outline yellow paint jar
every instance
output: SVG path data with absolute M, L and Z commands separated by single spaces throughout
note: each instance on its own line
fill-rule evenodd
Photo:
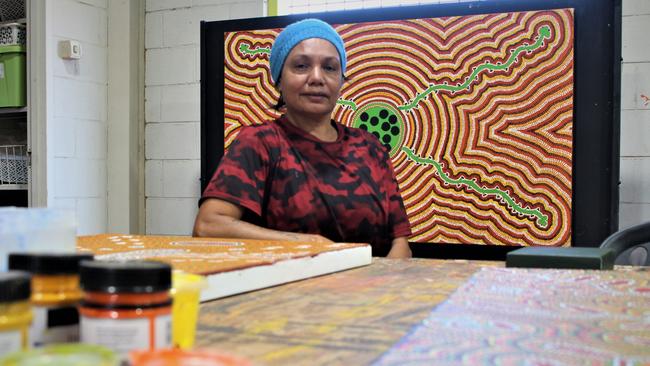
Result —
M 201 291 L 207 286 L 205 277 L 176 270 L 172 275 L 172 289 L 171 291 L 173 298 L 172 314 L 173 334 L 172 340 L 174 345 L 183 349 L 191 349 L 194 345 L 199 309 Z
M 79 283 L 79 263 L 84 260 L 92 260 L 93 256 L 89 254 L 37 253 L 14 253 L 9 255 L 8 262 L 9 269 L 26 271 L 32 273 L 31 294 L 31 300 L 34 317 L 30 330 L 30 343 L 34 348 L 49 344 L 79 342 L 79 315 L 77 307 L 82 297 L 82 293 Z
M 12 271 L 4 273 L 0 273 L 0 355 L 4 355 L 8 353 L 28 348 L 28 331 L 32 318 L 31 306 L 29 300 L 31 294 L 30 285 L 30 277 L 29 273 L 18 271 Z

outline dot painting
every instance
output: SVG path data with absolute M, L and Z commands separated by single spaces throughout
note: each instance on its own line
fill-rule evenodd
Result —
M 348 61 L 345 82 L 332 117 L 345 125 L 366 130 L 375 136 L 389 152 L 413 232 L 412 241 L 434 243 L 569 246 L 571 241 L 574 51 L 574 9 L 502 13 L 333 25 L 345 42 Z M 224 133 L 226 149 L 242 126 L 264 123 L 280 116 L 272 107 L 279 96 L 271 81 L 268 60 L 273 41 L 281 29 L 225 32 L 224 111 Z

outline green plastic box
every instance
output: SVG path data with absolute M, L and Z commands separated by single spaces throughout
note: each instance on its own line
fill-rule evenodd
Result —
M 0 107 L 22 107 L 26 106 L 26 50 L 25 46 L 19 45 L 6 45 L 0 47 Z

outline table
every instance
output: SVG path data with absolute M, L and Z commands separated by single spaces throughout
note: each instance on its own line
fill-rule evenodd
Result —
M 218 300 L 202 304 L 197 333 L 197 347 L 214 348 L 245 357 L 257 363 L 269 365 L 293 365 L 297 364 L 326 365 L 338 364 L 361 365 L 371 363 L 406 334 L 411 327 L 430 313 L 433 307 L 445 299 L 478 269 L 485 266 L 503 266 L 503 262 L 481 262 L 430 260 L 425 259 L 395 260 L 374 257 L 372 265 Z
M 373 258 L 373 263 L 369 266 L 235 296 L 202 304 L 197 335 L 197 347 L 215 349 L 247 358 L 255 364 L 274 365 L 331 365 L 402 364 L 406 358 L 412 358 L 413 364 L 432 364 L 429 357 L 447 357 L 448 364 L 477 364 L 478 354 L 482 363 L 497 363 L 508 351 L 510 356 L 528 345 L 542 357 L 554 351 L 543 347 L 545 340 L 576 341 L 585 346 L 572 352 L 588 352 L 612 361 L 604 364 L 633 364 L 637 361 L 650 362 L 650 269 L 628 267 L 610 271 L 573 271 L 510 269 L 503 268 L 503 262 L 416 259 L 400 260 Z M 557 281 L 574 286 L 595 286 L 606 292 L 625 291 L 632 296 L 629 301 L 620 298 L 622 292 L 611 295 L 598 295 L 598 301 L 583 305 L 572 305 L 570 300 L 553 300 L 542 287 L 523 300 L 511 283 L 503 283 L 493 286 L 496 291 L 492 293 L 484 281 L 501 273 L 510 277 L 519 275 L 548 277 L 547 288 Z M 490 313 L 489 301 L 509 302 L 510 294 L 500 294 L 502 290 L 512 291 L 513 304 L 510 311 L 521 309 L 519 316 L 531 316 L 531 326 L 525 342 L 510 339 L 507 344 L 498 342 L 503 336 L 493 332 L 514 324 L 508 324 L 508 314 Z M 454 349 L 454 343 L 437 342 L 441 349 L 453 351 L 451 355 L 422 351 L 412 338 L 424 332 L 424 339 L 445 339 L 442 334 L 438 338 L 435 329 L 443 329 L 447 316 L 457 322 L 443 331 L 452 333 L 457 324 L 465 333 L 455 334 L 460 344 L 464 334 L 472 334 L 464 349 Z M 465 314 L 462 304 L 472 297 L 472 284 L 485 287 L 483 298 L 489 300 L 485 310 L 489 317 L 474 319 L 467 329 L 463 329 L 463 320 L 481 312 L 480 303 Z M 561 322 L 545 327 L 544 315 Z M 484 334 L 473 334 L 473 327 L 482 330 Z M 434 331 L 427 329 L 427 324 L 436 324 Z M 592 323 L 593 313 L 602 315 Z M 572 291 L 568 285 L 557 291 Z M 466 358 L 464 352 L 471 353 L 474 358 Z M 398 343 L 400 350 L 390 349 Z M 504 335 L 515 332 L 511 327 Z M 530 306 L 517 303 L 530 301 Z

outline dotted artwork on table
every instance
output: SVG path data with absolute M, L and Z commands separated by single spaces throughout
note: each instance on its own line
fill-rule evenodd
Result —
M 551 10 L 504 13 L 333 25 L 344 40 L 348 59 L 347 78 L 332 116 L 341 123 L 370 131 L 389 151 L 413 231 L 412 242 L 568 246 L 571 241 L 574 78 L 574 9 Z M 268 61 L 272 44 L 280 29 L 225 32 L 224 103 L 224 134 L 226 147 L 232 142 L 241 127 L 274 119 L 280 114 L 272 108 L 279 96 L 271 81 Z
M 257 240 L 236 240 L 170 236 L 116 235 L 103 234 L 91 236 L 80 236 L 77 241 L 77 251 L 95 253 L 95 259 L 102 260 L 159 260 L 170 264 L 176 269 L 204 275 L 272 264 L 285 260 L 314 256 L 322 253 L 366 246 L 368 244 L 342 243 L 309 243 Z
M 474 275 L 388 351 L 374 362 L 374 366 L 391 365 L 635 365 L 650 365 L 650 336 L 647 318 L 650 305 L 650 285 L 647 269 L 634 270 L 629 266 L 629 270 L 605 271 L 504 268 L 484 268 Z

